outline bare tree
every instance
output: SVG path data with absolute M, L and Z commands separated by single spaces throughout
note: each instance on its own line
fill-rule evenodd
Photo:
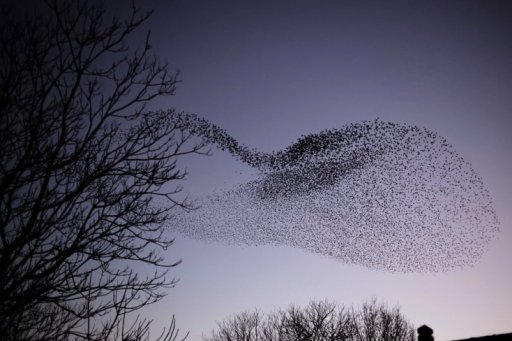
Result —
M 354 340 L 368 341 L 373 340 L 379 341 L 394 340 L 412 341 L 415 340 L 415 332 L 413 326 L 406 322 L 398 307 L 390 308 L 382 304 L 378 305 L 375 300 L 365 303 L 362 307 L 354 316 L 356 323 L 358 337 Z
M 216 337 L 211 340 L 259 340 L 263 330 L 263 326 L 261 323 L 262 315 L 258 312 L 244 312 L 235 316 L 231 319 L 219 324 L 219 331 Z
M 47 1 L 45 7 L 21 21 L 4 14 L 0 26 L 0 338 L 5 340 L 68 339 L 141 339 L 149 335 L 147 322 L 141 322 L 136 329 L 127 328 L 127 315 L 165 296 L 164 289 L 174 286 L 175 280 L 168 277 L 168 271 L 180 262 L 166 262 L 159 254 L 174 242 L 165 232 L 164 225 L 176 207 L 191 208 L 179 195 L 180 188 L 175 183 L 186 175 L 177 167 L 176 158 L 182 155 L 202 152 L 202 144 L 192 143 L 182 121 L 175 111 L 148 112 L 145 106 L 156 97 L 173 94 L 178 79 L 176 73 L 170 73 L 166 64 L 150 56 L 150 46 L 147 38 L 140 49 L 130 50 L 126 40 L 149 16 L 133 6 L 128 19 L 107 18 L 104 8 L 86 1 Z M 170 333 L 162 337 L 176 338 L 173 319 Z
M 344 340 L 357 341 L 415 341 L 415 335 L 414 328 L 400 312 L 398 308 L 390 309 L 373 301 L 364 304 L 360 310 L 348 309 L 326 301 L 312 302 L 304 308 L 292 306 L 285 310 L 281 310 L 266 316 L 258 312 L 252 312 L 239 314 L 228 320 L 218 324 L 218 329 L 209 336 L 203 337 L 204 341 L 340 341 Z

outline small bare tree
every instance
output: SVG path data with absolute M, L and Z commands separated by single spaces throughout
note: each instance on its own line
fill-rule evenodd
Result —
M 242 313 L 218 325 L 218 329 L 202 339 L 206 341 L 341 341 L 345 340 L 356 341 L 415 341 L 414 327 L 403 317 L 398 308 L 390 309 L 373 301 L 369 303 L 365 303 L 360 310 L 346 309 L 326 301 L 321 302 L 311 302 L 308 307 L 303 308 L 292 306 L 285 310 L 281 310 L 269 315 L 265 316 L 258 312 Z
M 405 320 L 398 307 L 393 308 L 389 308 L 385 305 L 381 304 L 377 304 L 375 300 L 364 304 L 360 310 L 354 315 L 357 336 L 354 340 L 368 341 L 370 340 L 385 341 L 389 340 L 406 341 L 415 341 L 415 328 Z
M 164 231 L 164 225 L 175 207 L 190 208 L 179 196 L 180 188 L 172 184 L 186 175 L 177 168 L 176 158 L 184 154 L 201 153 L 202 144 L 191 143 L 183 122 L 174 111 L 147 112 L 145 105 L 158 96 L 174 94 L 178 75 L 168 72 L 167 65 L 150 56 L 150 46 L 147 39 L 140 49 L 129 50 L 126 39 L 150 16 L 134 7 L 126 20 L 108 19 L 103 8 L 85 1 L 47 1 L 45 7 L 21 21 L 4 14 L 0 29 L 0 337 L 4 340 L 31 340 L 106 339 L 141 340 L 149 335 L 148 322 L 141 322 L 134 328 L 128 328 L 127 315 L 163 298 L 164 290 L 176 284 L 167 272 L 179 262 L 166 262 L 159 254 L 174 242 Z M 163 338 L 176 339 L 176 330 L 173 319 L 170 330 Z

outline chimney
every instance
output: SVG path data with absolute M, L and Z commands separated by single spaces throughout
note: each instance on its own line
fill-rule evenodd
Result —
M 418 335 L 418 341 L 434 341 L 434 337 L 432 336 L 433 332 L 433 330 L 429 327 L 425 325 L 423 325 L 417 329 Z

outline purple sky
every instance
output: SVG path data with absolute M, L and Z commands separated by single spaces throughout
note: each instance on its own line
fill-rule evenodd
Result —
M 156 10 L 146 27 L 151 29 L 154 52 L 180 71 L 183 79 L 175 97 L 159 99 L 154 108 L 174 107 L 197 114 L 224 128 L 242 143 L 263 151 L 281 150 L 302 135 L 340 127 L 348 123 L 377 118 L 426 127 L 445 137 L 482 177 L 494 201 L 494 207 L 501 222 L 501 231 L 474 267 L 446 273 L 430 274 L 392 274 L 352 265 L 289 247 L 247 247 L 205 243 L 178 237 L 175 246 L 169 250 L 169 257 L 184 259 L 174 273 L 181 280 L 163 301 L 149 308 L 148 312 L 160 326 L 170 314 L 175 314 L 180 328 L 191 332 L 189 340 L 194 341 L 211 331 L 218 321 L 244 310 L 257 308 L 264 312 L 294 304 L 305 305 L 312 299 L 328 299 L 350 306 L 374 298 L 392 305 L 399 304 L 404 314 L 417 326 L 426 324 L 433 328 L 436 340 L 446 340 L 512 331 L 512 176 L 512 41 L 511 6 L 498 1 L 399 1 L 395 2 L 301 1 L 151 1 L 143 4 Z M 216 190 L 228 189 L 252 176 L 255 171 L 219 151 L 214 151 L 213 156 L 183 160 L 190 174 L 184 188 L 191 198 L 199 198 Z

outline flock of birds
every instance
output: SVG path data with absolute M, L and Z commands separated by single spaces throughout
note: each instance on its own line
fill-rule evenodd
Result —
M 212 194 L 199 200 L 200 209 L 176 215 L 176 231 L 194 239 L 246 245 L 283 245 L 296 247 L 337 259 L 345 263 L 394 272 L 431 272 L 446 271 L 474 264 L 482 254 L 498 229 L 498 221 L 490 196 L 478 174 L 441 136 L 427 129 L 416 126 L 379 121 L 364 121 L 302 137 L 282 151 L 267 153 L 252 150 L 241 144 L 221 128 L 193 114 L 181 114 L 178 118 L 189 132 L 216 146 L 258 170 L 259 177 L 230 189 Z

